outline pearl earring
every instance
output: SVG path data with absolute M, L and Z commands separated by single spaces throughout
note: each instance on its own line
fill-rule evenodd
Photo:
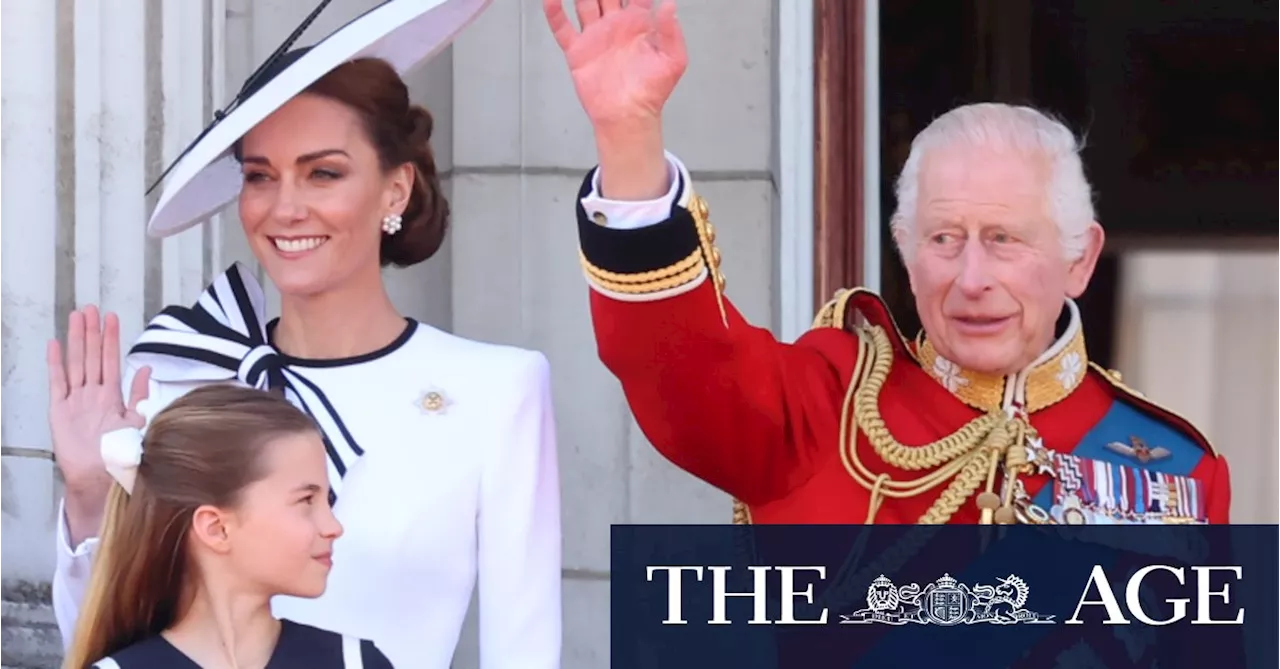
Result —
M 384 232 L 388 235 L 394 235 L 402 228 L 402 217 L 394 212 L 384 217 L 381 227 Z

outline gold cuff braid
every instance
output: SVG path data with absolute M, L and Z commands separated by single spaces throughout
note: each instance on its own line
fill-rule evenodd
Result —
M 662 269 L 630 274 L 617 273 L 602 269 L 592 264 L 580 249 L 580 261 L 591 282 L 608 291 L 634 295 L 659 292 L 684 285 L 697 279 L 703 271 L 702 254 L 701 250 L 696 250 L 684 259 L 675 264 Z
M 580 262 L 590 282 L 602 289 L 614 293 L 639 296 L 659 293 L 687 285 L 699 279 L 705 268 L 714 288 L 723 324 L 728 328 L 727 317 L 723 296 L 726 281 L 721 269 L 721 255 L 715 244 L 715 231 L 709 219 L 709 208 L 703 198 L 691 192 L 688 209 L 694 223 L 699 242 L 699 247 L 683 259 L 667 267 L 636 273 L 621 273 L 605 270 L 591 263 L 583 251 L 579 250 Z

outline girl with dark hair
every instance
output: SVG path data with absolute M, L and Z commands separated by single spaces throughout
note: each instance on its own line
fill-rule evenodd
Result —
M 335 543 L 343 530 L 326 501 L 328 486 L 323 444 L 312 420 L 283 398 L 255 389 L 219 384 L 194 390 L 160 412 L 143 433 L 132 427 L 103 435 L 103 461 L 116 482 L 108 493 L 105 521 L 74 640 L 64 663 L 68 669 L 175 669 L 222 666 L 255 667 L 374 668 L 392 666 L 371 642 L 272 617 L 268 600 L 278 593 L 309 598 L 323 594 Z
M 50 346 L 53 445 L 66 485 L 54 583 L 55 613 L 66 638 L 80 613 L 110 482 L 98 448 L 101 435 L 123 425 L 139 425 L 134 405 L 144 397 L 163 406 L 200 386 L 228 381 L 280 393 L 314 420 L 325 447 L 329 502 L 345 529 L 324 594 L 314 598 L 280 595 L 271 602 L 275 615 L 374 642 L 398 667 L 449 668 L 473 594 L 478 584 L 480 657 L 483 669 L 559 667 L 561 638 L 559 482 L 548 364 L 541 352 L 468 340 L 407 318 L 394 307 L 382 280 L 384 267 L 423 263 L 441 247 L 450 216 L 431 149 L 432 115 L 411 101 L 402 75 L 444 47 L 489 0 L 394 0 L 379 5 L 310 48 L 279 49 L 173 167 L 147 229 L 162 237 L 196 225 L 233 201 L 257 263 L 280 292 L 280 318 L 267 321 L 263 291 L 252 273 L 237 264 L 217 277 L 194 306 L 169 306 L 154 318 L 120 366 L 118 321 L 90 307 L 71 314 L 65 354 L 55 341 Z

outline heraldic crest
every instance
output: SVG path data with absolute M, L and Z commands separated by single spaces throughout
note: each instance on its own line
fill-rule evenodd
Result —
M 873 581 L 867 591 L 867 608 L 843 615 L 841 624 L 934 624 L 946 626 L 983 623 L 996 624 L 1053 624 L 1053 618 L 1024 609 L 1030 589 L 1024 580 L 1014 575 L 999 579 L 996 585 L 976 585 L 971 587 L 945 574 L 923 588 L 915 583 L 898 587 L 883 574 Z

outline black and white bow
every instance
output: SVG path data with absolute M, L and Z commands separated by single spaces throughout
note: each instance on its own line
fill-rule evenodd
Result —
M 290 401 L 310 415 L 322 431 L 328 458 L 331 502 L 336 500 L 344 475 L 363 452 L 319 387 L 286 364 L 268 341 L 265 316 L 265 296 L 261 287 L 242 265 L 236 263 L 214 280 L 192 307 L 169 306 L 152 319 L 128 355 L 129 362 L 137 367 L 150 366 L 152 379 L 161 382 L 216 382 L 237 380 L 257 389 L 281 389 Z

